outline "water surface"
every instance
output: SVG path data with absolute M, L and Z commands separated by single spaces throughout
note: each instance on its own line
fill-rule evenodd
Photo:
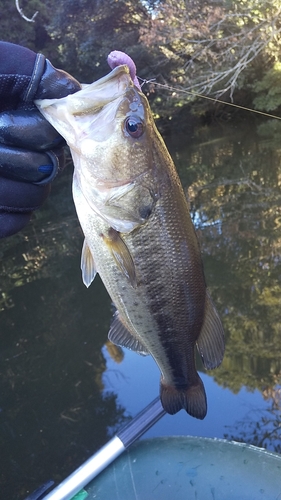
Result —
M 0 242 L 1 267 L 0 272 L 0 374 L 0 484 L 1 498 L 23 499 L 39 485 L 49 479 L 59 482 L 101 446 L 130 418 L 157 396 L 159 387 L 159 371 L 152 359 L 118 349 L 106 341 L 112 313 L 111 302 L 99 278 L 87 290 L 82 283 L 80 272 L 80 254 L 83 240 L 71 197 L 71 166 L 55 181 L 50 199 L 23 232 Z M 207 374 L 197 360 L 208 398 L 208 414 L 204 421 L 195 420 L 183 411 L 174 416 L 166 416 L 149 431 L 147 436 L 176 435 L 184 434 L 233 439 L 258 445 L 281 452 L 280 425 L 281 322 L 280 301 L 281 265 L 281 230 L 280 185 L 281 181 L 279 133 L 274 124 L 265 122 L 256 124 L 250 121 L 236 126 L 228 123 L 211 127 L 199 127 L 192 133 L 175 128 L 166 139 L 183 183 L 202 250 L 207 282 L 224 324 L 226 333 L 226 355 L 221 367 Z

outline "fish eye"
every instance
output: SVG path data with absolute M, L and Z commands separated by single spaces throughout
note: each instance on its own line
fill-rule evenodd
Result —
M 134 138 L 138 138 L 142 136 L 144 132 L 144 125 L 142 121 L 139 117 L 131 116 L 132 117 L 127 117 L 125 121 L 125 129 L 128 134 L 132 137 Z

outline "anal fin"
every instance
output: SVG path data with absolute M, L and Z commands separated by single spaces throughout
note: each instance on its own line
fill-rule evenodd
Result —
M 206 291 L 204 318 L 203 324 L 197 343 L 197 347 L 205 368 L 208 369 L 213 369 L 217 367 L 221 364 L 223 358 L 225 346 L 224 337 L 224 330 L 219 316 L 210 296 L 208 291 Z
M 125 347 L 138 353 L 142 355 L 146 355 L 150 354 L 148 350 L 142 344 L 139 340 L 130 333 L 120 318 L 118 310 L 114 315 L 113 320 L 108 335 L 108 339 L 113 343 L 120 346 Z

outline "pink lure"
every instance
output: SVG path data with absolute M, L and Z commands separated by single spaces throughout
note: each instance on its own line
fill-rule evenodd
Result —
M 107 61 L 111 69 L 113 69 L 118 66 L 123 65 L 127 65 L 129 69 L 131 78 L 135 86 L 141 91 L 141 88 L 138 80 L 136 76 L 136 67 L 134 61 L 125 53 L 120 51 L 116 51 L 116 50 L 111 52 L 108 56 Z

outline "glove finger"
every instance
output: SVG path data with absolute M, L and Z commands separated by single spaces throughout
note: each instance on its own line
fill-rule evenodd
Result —
M 59 170 L 63 169 L 64 165 L 64 153 L 63 148 L 57 150 L 45 152 L 46 153 L 41 152 L 29 151 L 25 149 L 15 148 L 0 145 L 0 175 L 7 178 L 21 181 L 44 184 L 52 181 L 57 174 Z
M 45 69 L 36 92 L 34 99 L 42 99 L 61 98 L 76 92 L 82 88 L 80 83 L 76 79 L 66 72 L 62 70 L 56 68 L 52 65 L 48 59 L 46 59 L 45 64 Z
M 0 212 L 0 238 L 4 238 L 13 235 L 19 231 L 27 225 L 31 217 L 31 213 L 14 213 Z
M 56 148 L 66 143 L 64 140 L 52 126 L 48 122 L 36 108 L 28 111 L 18 110 L 0 113 L 0 143 L 4 144 L 32 150 L 39 151 Z
M 29 183 L 16 181 L 9 179 L 1 178 L 0 187 L 0 213 L 6 212 L 25 213 L 31 212 L 40 207 L 46 199 L 50 191 L 50 184 L 44 185 L 37 185 Z

